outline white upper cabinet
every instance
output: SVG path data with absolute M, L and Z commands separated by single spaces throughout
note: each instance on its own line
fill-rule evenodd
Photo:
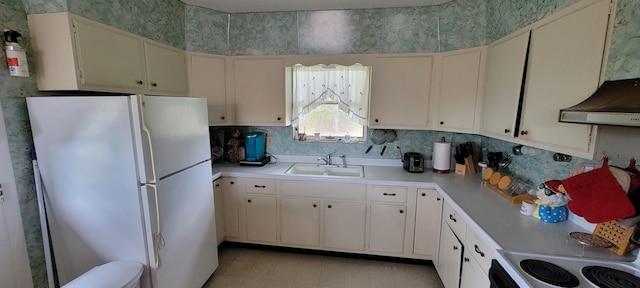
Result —
M 481 101 L 481 89 L 482 85 L 481 78 L 483 70 L 483 62 L 486 49 L 482 47 L 443 53 L 439 54 L 439 71 L 434 77 L 437 81 L 438 92 L 434 98 L 436 104 L 435 119 L 433 127 L 437 130 L 460 132 L 477 132 L 479 126 Z
M 518 102 L 520 97 L 530 32 L 522 33 L 499 41 L 489 45 L 484 88 L 481 132 L 485 135 L 492 137 L 504 139 L 508 139 L 513 137 L 518 109 Z
M 559 110 L 579 103 L 592 94 L 599 86 L 600 77 L 609 17 L 609 1 L 601 0 L 594 3 L 536 29 L 532 33 L 526 79 L 520 136 L 528 142 L 543 145 L 551 150 L 587 158 L 593 157 L 593 145 L 591 145 L 592 125 L 562 123 L 558 122 Z
M 148 78 L 148 89 L 150 93 L 155 94 L 182 96 L 187 95 L 187 70 L 186 57 L 184 51 L 173 47 L 150 41 L 145 40 L 144 45 L 146 60 L 146 66 Z
M 124 93 L 143 93 L 181 95 L 187 95 L 186 61 L 182 50 L 158 43 L 67 12 L 61 13 L 36 14 L 28 15 L 29 28 L 35 55 L 37 84 L 39 90 L 79 90 Z
M 428 129 L 428 113 L 429 99 L 431 92 L 431 79 L 434 60 L 432 56 L 417 56 L 377 56 L 373 61 L 371 84 L 370 114 L 369 125 L 374 128 L 423 129 Z
M 227 99 L 226 86 L 226 61 L 224 56 L 218 56 L 191 52 L 187 54 L 188 62 L 189 90 L 189 96 L 207 98 L 209 121 L 209 125 L 218 125 L 231 123 L 230 110 Z
M 290 124 L 291 104 L 291 99 L 286 97 L 285 86 L 285 70 L 283 57 L 235 57 L 232 61 L 233 65 L 234 89 L 233 93 L 235 102 L 236 124 L 247 125 L 285 126 Z

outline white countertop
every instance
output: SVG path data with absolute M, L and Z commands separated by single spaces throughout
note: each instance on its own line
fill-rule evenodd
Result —
M 463 176 L 452 173 L 448 174 L 437 174 L 432 172 L 418 173 L 410 173 L 397 166 L 384 166 L 364 165 L 364 178 L 315 177 L 283 174 L 294 162 L 279 162 L 275 164 L 268 164 L 263 167 L 250 167 L 232 163 L 213 164 L 214 179 L 222 176 L 229 177 L 246 177 L 280 179 L 314 181 L 345 182 L 384 185 L 398 185 L 416 187 L 435 188 L 442 194 L 446 201 L 462 215 L 470 226 L 489 244 L 498 249 L 531 253 L 584 257 L 625 261 L 635 261 L 635 256 L 620 257 L 607 250 L 588 247 L 584 247 L 568 237 L 568 233 L 576 231 L 592 232 L 570 221 L 559 223 L 545 223 L 531 216 L 524 216 L 519 213 L 520 205 L 512 204 L 495 192 L 483 186 L 479 175 Z

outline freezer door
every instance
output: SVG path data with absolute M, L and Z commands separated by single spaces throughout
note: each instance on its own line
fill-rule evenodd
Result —
M 151 148 L 155 165 L 156 179 L 161 178 L 203 161 L 211 158 L 209 136 L 207 106 L 206 99 L 202 98 L 155 96 L 137 96 L 142 97 L 143 101 L 140 109 L 143 120 L 141 124 L 150 132 L 142 137 L 146 147 L 146 158 L 150 157 L 148 149 Z M 146 161 L 147 171 L 149 171 L 151 162 Z M 151 145 L 146 142 L 150 138 Z M 154 179 L 150 175 L 147 179 Z
M 162 235 L 162 244 L 157 250 L 159 268 L 152 267 L 152 273 L 154 280 L 154 288 L 200 288 L 212 274 L 218 265 L 217 243 L 215 229 L 215 218 L 211 165 L 210 160 L 161 180 L 156 184 L 159 209 L 155 205 L 156 201 L 150 197 L 150 223 L 154 234 L 158 233 Z M 160 212 L 159 223 L 156 216 Z
M 138 182 L 134 144 L 128 97 L 27 97 L 28 111 L 44 189 L 46 206 L 59 281 L 63 285 L 97 265 L 116 260 L 128 260 L 147 264 L 147 253 L 141 204 L 141 196 Z

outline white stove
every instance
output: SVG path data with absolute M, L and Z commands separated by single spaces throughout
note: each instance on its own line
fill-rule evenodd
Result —
M 495 255 L 496 259 L 505 271 L 516 283 L 520 288 L 533 287 L 537 288 L 554 287 L 575 287 L 579 288 L 586 287 L 640 287 L 640 268 L 637 262 L 625 262 L 602 259 L 587 258 L 572 256 L 562 256 L 526 253 L 498 250 L 498 253 Z M 551 284 L 538 279 L 532 275 L 537 273 L 546 276 L 553 275 L 557 284 Z M 583 275 L 583 269 L 590 270 L 595 270 L 596 276 L 587 276 Z M 528 266 L 534 270 L 533 272 L 526 272 L 524 266 Z M 606 267 L 604 268 L 584 268 L 589 266 Z M 561 269 L 556 270 L 557 266 Z M 585 274 L 590 275 L 589 271 Z M 548 265 L 549 262 L 554 265 Z M 616 282 L 610 286 L 612 282 Z

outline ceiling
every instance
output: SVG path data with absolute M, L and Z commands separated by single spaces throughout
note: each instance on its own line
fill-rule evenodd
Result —
M 289 11 L 333 10 L 358 9 L 423 6 L 436 5 L 452 1 L 453 0 L 180 0 L 189 5 L 204 7 L 219 11 L 231 13 L 252 12 Z

